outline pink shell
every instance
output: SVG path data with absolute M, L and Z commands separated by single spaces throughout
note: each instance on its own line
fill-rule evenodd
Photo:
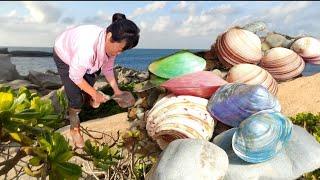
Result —
M 224 80 L 220 77 L 209 71 L 199 71 L 197 72 L 188 74 L 171 79 L 161 84 L 161 87 L 168 89 L 168 90 L 176 95 L 190 95 L 204 98 L 208 98 L 212 96 L 213 93 L 221 86 L 228 83 L 228 82 Z

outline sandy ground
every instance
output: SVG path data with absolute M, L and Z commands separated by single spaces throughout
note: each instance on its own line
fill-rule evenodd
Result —
M 277 95 L 281 105 L 283 114 L 289 116 L 293 116 L 298 113 L 303 112 L 320 113 L 320 72 L 311 76 L 303 77 L 298 78 L 294 80 L 280 83 L 279 88 Z
M 120 113 L 112 116 L 91 120 L 84 122 L 81 123 L 81 126 L 86 129 L 96 131 L 102 132 L 114 136 L 112 137 L 117 137 L 117 131 L 121 131 L 119 132 L 122 133 L 128 130 L 132 127 L 133 123 L 129 121 L 128 120 L 128 114 L 129 113 L 125 112 L 124 113 Z M 57 132 L 59 132 L 66 137 L 69 141 L 70 145 L 74 145 L 70 143 L 72 142 L 72 140 L 70 136 L 69 130 L 70 126 L 69 125 L 57 130 Z M 95 137 L 100 137 L 103 135 L 100 133 L 91 132 L 89 133 Z M 91 139 L 88 135 L 84 134 L 83 133 L 84 140 Z M 111 139 L 106 137 L 105 140 L 109 141 L 110 140 L 111 142 Z

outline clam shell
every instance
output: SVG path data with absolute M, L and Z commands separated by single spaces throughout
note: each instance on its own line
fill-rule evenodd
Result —
M 227 67 L 232 67 L 233 65 L 243 63 L 258 64 L 262 56 L 261 46 L 261 42 L 259 37 L 253 33 L 243 29 L 233 28 L 228 31 L 217 38 L 217 41 L 215 45 L 215 50 L 217 53 L 218 58 L 222 64 L 223 64 Z
M 296 53 L 293 51 L 289 49 L 280 47 L 275 47 L 277 48 L 272 48 L 262 59 L 260 63 L 261 68 L 262 67 L 270 73 L 275 79 L 279 81 L 283 81 L 291 79 L 301 74 L 304 69 L 305 65 L 305 63 L 301 57 Z
M 249 85 L 241 83 L 232 83 L 221 86 L 216 92 L 210 99 L 208 103 L 207 109 L 213 118 L 225 124 L 233 127 L 237 127 L 243 120 L 255 113 L 264 110 L 271 110 L 275 111 L 280 112 L 281 108 L 280 104 L 276 97 L 272 94 L 264 87 L 261 85 Z
M 291 49 L 296 52 L 296 53 L 302 57 L 307 59 L 311 59 L 316 57 L 320 57 L 320 42 L 319 40 L 312 37 L 304 37 L 297 40 L 292 44 Z
M 232 140 L 232 147 L 235 153 L 242 159 L 248 162 L 257 163 L 266 161 L 274 157 L 290 139 L 291 135 L 292 128 L 292 124 L 290 120 L 278 112 L 262 111 L 253 115 L 242 121 L 239 127 L 234 134 Z
M 241 83 L 250 84 L 252 85 L 259 84 L 267 88 L 271 93 L 275 95 L 277 92 L 278 88 L 278 84 L 271 74 L 262 68 L 256 65 L 250 64 L 240 64 L 233 66 L 229 71 L 226 80 L 230 83 Z
M 185 50 L 183 50 L 168 56 L 159 59 L 151 63 L 148 68 L 150 72 L 162 78 L 169 79 L 186 74 L 190 73 L 204 70 L 204 69 L 206 65 L 206 61 L 202 58 L 198 56 L 197 56 L 190 52 Z
M 207 104 L 208 100 L 199 97 L 191 96 L 176 96 L 172 94 L 169 94 L 158 101 L 150 111 L 148 112 L 146 120 L 146 127 L 148 134 L 152 139 L 156 140 L 160 147 L 160 148 L 164 149 L 170 142 L 176 139 L 186 138 L 201 139 L 209 140 L 212 136 L 214 127 L 214 120 L 206 109 Z
M 169 80 L 162 84 L 161 86 L 167 89 L 176 95 L 188 95 L 201 97 L 205 98 L 209 98 L 219 87 L 225 84 L 227 84 L 227 82 L 212 72 L 208 71 L 200 71 L 198 72 L 192 73 L 185 75 L 180 76 Z

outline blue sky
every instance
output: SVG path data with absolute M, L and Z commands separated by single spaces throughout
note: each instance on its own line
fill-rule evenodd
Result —
M 308 35 L 320 38 L 320 2 L 312 1 L 298 1 L 294 2 L 284 1 L 258 1 L 254 2 L 240 1 L 218 1 L 212 2 L 204 1 L 200 2 L 184 1 L 81 1 L 68 1 L 64 2 L 50 1 L 22 1 L 10 2 L 0 1 L 0 46 L 52 47 L 55 37 L 66 28 L 83 24 L 95 24 L 106 28 L 111 22 L 112 13 L 119 12 L 126 14 L 127 18 L 132 20 L 141 28 L 141 37 L 137 48 L 164 48 L 209 49 L 214 42 L 217 36 L 233 26 L 243 26 L 249 22 L 258 21 L 264 21 L 267 25 L 269 31 L 274 31 L 293 36 L 304 35 Z

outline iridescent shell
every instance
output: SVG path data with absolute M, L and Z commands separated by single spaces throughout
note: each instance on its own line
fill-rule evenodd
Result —
M 283 147 L 289 140 L 291 136 L 292 128 L 292 124 L 290 120 L 279 112 L 262 111 L 253 115 L 242 121 L 239 127 L 235 132 L 232 139 L 232 147 L 235 153 L 242 159 L 248 162 L 257 163 L 266 161 L 274 157 Z
M 252 85 L 259 84 L 267 88 L 271 93 L 275 95 L 276 94 L 278 89 L 278 85 L 277 81 L 273 78 L 271 74 L 262 68 L 256 65 L 250 64 L 240 64 L 233 66 L 228 72 L 226 80 L 230 83 L 241 83 L 250 84 Z
M 185 50 L 176 53 L 159 59 L 153 62 L 149 65 L 149 71 L 158 76 L 162 78 L 169 79 L 190 73 L 204 70 L 206 65 L 206 61 L 202 58 L 198 56 L 197 56 L 190 52 Z
M 221 86 L 225 84 L 227 84 L 227 82 L 220 77 L 209 71 L 200 71 L 198 72 L 192 73 L 180 76 L 169 80 L 162 84 L 160 85 L 163 87 L 167 89 L 176 95 L 187 95 L 196 96 L 200 97 L 207 98 L 211 97 L 214 92 Z
M 208 140 L 212 137 L 214 126 L 214 120 L 206 109 L 207 104 L 208 100 L 203 98 L 192 96 L 176 96 L 172 94 L 169 94 L 158 101 L 153 107 L 147 114 L 146 122 L 146 127 L 148 134 L 152 139 L 156 140 L 162 150 L 172 141 L 176 139 L 188 138 L 197 139 L 203 139 Z
M 218 37 L 215 46 L 215 50 L 219 59 L 221 63 L 230 68 L 234 65 L 242 63 L 258 64 L 262 56 L 261 46 L 261 42 L 259 37 L 253 33 L 244 29 L 232 28 L 225 33 Z
M 221 86 L 210 99 L 208 104 L 207 109 L 212 116 L 219 121 L 225 124 L 233 127 L 237 127 L 242 121 L 253 114 L 262 110 L 271 110 L 275 111 L 280 112 L 281 108 L 280 104 L 276 97 L 272 94 L 264 87 L 261 85 L 249 85 L 241 83 L 232 83 Z
M 272 48 L 262 59 L 260 65 L 263 68 L 269 72 L 275 79 L 279 81 L 283 81 L 291 79 L 301 74 L 304 69 L 305 65 L 305 63 L 301 57 L 298 54 L 291 50 L 286 48 L 280 47 L 275 47 L 277 48 Z
M 320 58 L 320 42 L 319 40 L 312 37 L 304 37 L 297 40 L 292 44 L 291 49 L 297 53 L 299 55 L 304 58 L 309 59 L 316 58 L 316 57 Z

